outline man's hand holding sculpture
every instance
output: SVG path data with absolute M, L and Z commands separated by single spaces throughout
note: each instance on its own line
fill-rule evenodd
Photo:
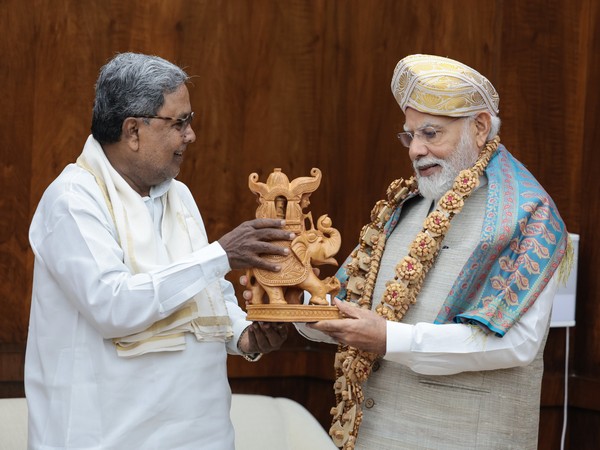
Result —
M 281 271 L 281 267 L 272 259 L 261 257 L 262 253 L 277 254 L 283 257 L 289 254 L 289 249 L 273 242 L 281 242 L 294 239 L 296 235 L 285 230 L 276 230 L 272 228 L 285 227 L 285 220 L 263 218 L 246 221 L 219 239 L 219 243 L 227 254 L 231 269 L 242 269 L 253 267 L 273 272 Z

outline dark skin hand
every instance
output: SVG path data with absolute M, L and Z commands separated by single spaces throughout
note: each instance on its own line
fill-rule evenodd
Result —
M 254 322 L 248 328 L 248 332 L 243 336 L 240 342 L 240 348 L 247 353 L 267 353 L 271 351 L 279 349 L 288 336 L 289 323 L 261 322 Z M 286 303 L 302 303 L 301 297 L 303 292 L 301 289 L 291 289 L 287 288 L 285 293 Z M 249 290 L 244 290 L 243 295 L 247 306 L 252 298 L 252 292 Z M 246 286 L 249 278 L 245 275 L 240 276 L 240 284 Z M 268 299 L 265 294 L 264 302 L 266 303 Z
M 240 348 L 247 353 L 266 353 L 279 349 L 288 337 L 289 323 L 261 322 L 254 322 L 248 328 L 248 332 L 245 333 L 240 342 Z M 253 296 L 251 290 L 245 290 L 243 294 L 247 306 Z M 240 282 L 243 286 L 247 286 L 247 276 L 243 274 L 240 278 Z M 299 298 L 302 292 L 301 290 L 296 290 L 296 302 L 300 302 Z
M 232 269 L 241 269 L 250 267 L 276 271 L 281 269 L 278 265 L 268 261 L 260 256 L 265 254 L 284 255 L 289 254 L 289 249 L 270 243 L 269 241 L 293 240 L 296 235 L 280 228 L 285 225 L 285 221 L 278 219 L 255 219 L 243 223 L 220 239 L 219 243 L 226 252 Z M 288 336 L 288 323 L 254 322 L 247 329 L 239 343 L 240 349 L 246 353 L 261 353 L 265 354 L 280 349 Z
M 278 219 L 254 219 L 243 223 L 228 233 L 221 237 L 218 241 L 226 253 L 231 269 L 242 269 L 251 267 L 269 270 L 275 272 L 281 270 L 280 266 L 261 257 L 263 255 L 287 255 L 290 249 L 270 243 L 269 241 L 275 241 L 294 240 L 295 234 L 281 229 L 285 225 L 285 221 Z
M 248 330 L 242 337 L 240 344 L 240 349 L 246 353 L 261 353 L 265 354 L 280 348 L 287 338 L 288 334 L 288 323 L 253 322 L 247 329 Z

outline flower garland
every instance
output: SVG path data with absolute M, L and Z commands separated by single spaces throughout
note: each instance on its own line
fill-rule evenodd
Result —
M 410 246 L 408 255 L 401 259 L 395 269 L 395 278 L 387 282 L 380 304 L 376 308 L 376 312 L 387 320 L 400 321 L 408 310 L 410 305 L 415 303 L 429 269 L 433 266 L 453 217 L 462 211 L 464 202 L 479 185 L 479 180 L 501 140 L 497 136 L 485 145 L 476 162 L 471 168 L 461 171 L 454 181 L 452 188 L 441 197 L 435 210 L 426 217 L 423 227 Z M 360 236 L 360 244 L 351 255 L 352 259 L 347 266 L 348 279 L 346 300 L 362 308 L 371 309 L 373 293 L 386 240 L 385 225 L 398 205 L 410 194 L 417 192 L 416 178 L 412 177 L 406 181 L 402 179 L 396 180 L 387 188 L 387 200 L 378 200 L 371 213 L 371 223 L 363 227 Z M 373 364 L 379 355 L 344 345 L 339 345 L 334 364 L 336 379 L 334 386 L 337 406 L 331 409 L 332 425 L 329 432 L 336 446 L 345 450 L 354 450 L 362 415 L 361 405 L 364 400 L 362 385 L 369 377 Z

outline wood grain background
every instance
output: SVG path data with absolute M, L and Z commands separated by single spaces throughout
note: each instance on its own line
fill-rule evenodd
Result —
M 344 237 L 340 260 L 351 250 L 374 202 L 382 197 L 390 180 L 412 173 L 406 152 L 395 138 L 404 119 L 388 88 L 396 62 L 409 53 L 432 53 L 455 58 L 482 71 L 499 90 L 503 143 L 531 170 L 553 196 L 571 232 L 581 234 L 576 324 L 570 335 L 567 449 L 591 449 L 600 446 L 600 238 L 596 232 L 600 218 L 600 167 L 598 113 L 600 98 L 600 10 L 596 0 L 450 0 L 442 2 L 434 0 L 105 0 L 0 0 L 0 153 L 0 397 L 23 396 L 23 361 L 32 279 L 32 256 L 28 243 L 28 226 L 42 192 L 63 167 L 76 159 L 89 132 L 94 83 L 100 66 L 118 51 L 135 51 L 160 55 L 184 67 L 194 78 L 190 91 L 195 118 L 196 143 L 189 148 L 180 178 L 189 185 L 200 207 L 212 241 L 254 214 L 255 201 L 246 184 L 249 173 L 258 172 L 263 180 L 277 166 L 291 177 L 306 176 L 312 167 L 320 167 L 325 177 L 319 190 L 311 196 L 313 216 L 328 213 Z M 230 379 L 234 392 L 256 392 L 293 398 L 306 405 L 325 426 L 333 399 L 331 388 L 333 348 L 292 336 L 283 352 L 269 355 L 255 365 L 230 357 Z M 546 349 L 540 436 L 540 449 L 560 449 L 564 395 L 565 329 L 552 329 Z M 240 273 L 230 273 L 235 284 Z

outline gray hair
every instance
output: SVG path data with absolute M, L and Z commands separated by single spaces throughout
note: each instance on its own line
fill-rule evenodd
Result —
M 487 137 L 487 141 L 491 140 L 499 133 L 501 125 L 501 121 L 500 117 L 493 115 L 491 115 L 491 126 L 490 131 Z
M 490 114 L 491 122 L 490 126 L 490 130 L 486 139 L 486 143 L 487 142 L 491 140 L 498 134 L 501 126 L 501 120 L 498 116 Z M 467 117 L 470 121 L 474 120 L 478 113 L 475 113 L 468 116 L 464 116 Z
M 158 111 L 164 104 L 164 95 L 173 92 L 188 80 L 189 76 L 179 67 L 160 57 L 134 53 L 122 53 L 117 55 L 101 68 L 95 89 L 96 93 L 94 103 L 91 129 L 93 137 L 101 144 L 110 144 L 120 141 L 123 121 L 128 117 L 133 117 L 147 115 L 156 115 Z

